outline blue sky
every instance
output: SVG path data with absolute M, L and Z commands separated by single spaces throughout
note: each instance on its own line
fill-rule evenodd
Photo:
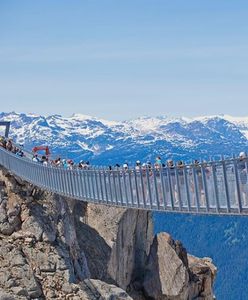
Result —
M 130 119 L 143 115 L 195 116 L 226 113 L 238 116 L 248 115 L 247 109 L 248 89 L 248 1 L 214 0 L 203 1 L 131 0 L 90 0 L 70 1 L 56 0 L 28 1 L 0 0 L 0 95 L 1 111 L 9 111 L 32 112 L 42 114 L 60 114 L 68 116 L 75 112 L 116 120 Z

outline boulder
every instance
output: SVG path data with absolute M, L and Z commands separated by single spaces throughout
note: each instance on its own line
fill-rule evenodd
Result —
M 216 276 L 217 270 L 217 269 L 212 262 L 213 261 L 209 258 L 202 258 L 202 259 L 195 257 L 191 255 L 188 255 L 189 267 L 191 275 L 191 280 L 189 290 L 189 298 L 194 300 L 197 296 L 199 298 L 197 299 L 211 300 L 214 298 L 213 291 L 212 289 L 214 280 Z
M 150 252 L 148 260 L 148 264 L 146 269 L 144 281 L 144 287 L 146 295 L 152 299 L 162 300 L 163 299 L 174 299 L 172 300 L 181 299 L 187 299 L 188 295 L 187 289 L 189 281 L 189 276 L 188 272 L 187 267 L 182 259 L 180 254 L 175 246 L 174 242 L 168 234 L 164 233 L 159 233 L 154 239 Z

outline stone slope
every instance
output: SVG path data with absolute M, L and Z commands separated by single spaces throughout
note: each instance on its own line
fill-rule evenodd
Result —
M 109 207 L 81 202 L 45 192 L 11 175 L 6 170 L 0 169 L 0 299 L 137 299 L 207 299 L 213 299 L 212 286 L 216 270 L 213 264 L 208 260 L 204 260 L 187 256 L 186 251 L 179 242 L 174 242 L 169 235 L 163 234 L 153 237 L 153 225 L 151 212 Z

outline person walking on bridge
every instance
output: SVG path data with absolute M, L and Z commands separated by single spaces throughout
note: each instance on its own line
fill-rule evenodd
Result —
M 157 171 L 159 169 L 162 168 L 162 161 L 160 156 L 157 156 L 155 162 L 154 166 Z
M 13 147 L 12 140 L 10 139 L 8 139 L 6 144 L 6 148 L 8 151 L 12 151 Z
M 32 159 L 33 162 L 35 162 L 39 163 L 40 161 L 38 157 L 38 154 L 34 154 L 33 158 Z

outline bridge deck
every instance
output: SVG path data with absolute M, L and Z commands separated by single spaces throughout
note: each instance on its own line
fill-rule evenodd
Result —
M 176 212 L 178 213 L 248 215 L 247 159 L 242 160 L 242 167 L 240 167 L 241 162 L 237 159 L 226 160 L 204 163 L 197 165 L 189 165 L 178 168 L 145 169 L 139 170 L 117 170 L 99 169 L 81 170 L 77 169 L 73 170 L 67 170 L 59 167 L 47 166 L 34 162 L 27 158 L 22 158 L 0 147 L 0 164 L 13 173 L 25 180 L 46 190 L 69 197 L 84 201 L 115 206 L 149 210 L 158 211 Z

